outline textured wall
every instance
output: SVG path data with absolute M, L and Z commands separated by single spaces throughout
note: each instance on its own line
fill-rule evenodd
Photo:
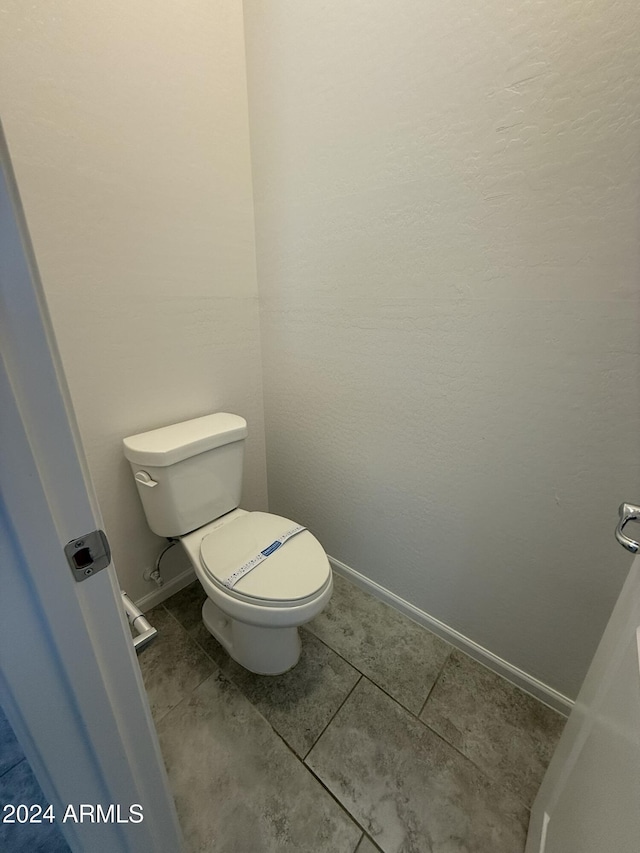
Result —
M 84 2 L 4 3 L 0 36 L 0 103 L 2 116 L 84 444 L 123 587 L 136 599 L 156 588 L 141 579 L 163 542 L 148 531 L 120 441 L 128 434 L 222 409 L 245 415 L 250 425 L 246 464 L 245 506 L 263 509 L 266 503 L 263 414 L 242 11 L 238 3 L 191 0 L 187 4 L 88 0 Z M 185 565 L 167 560 L 166 579 Z
M 264 364 L 270 508 L 305 522 L 319 535 L 329 553 L 526 671 L 570 695 L 575 694 L 631 560 L 611 537 L 621 499 L 639 499 L 638 245 L 640 12 L 636 2 L 482 2 L 245 0 L 245 19 Z

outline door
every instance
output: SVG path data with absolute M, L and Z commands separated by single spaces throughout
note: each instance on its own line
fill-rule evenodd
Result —
M 77 853 L 176 853 L 182 849 L 180 831 L 142 681 L 122 607 L 119 587 L 112 563 L 77 582 L 62 550 L 67 543 L 103 527 L 88 475 L 54 341 L 3 136 L 0 125 L 0 584 L 0 701 L 71 849 Z M 98 823 L 90 817 L 100 803 L 106 818 Z M 73 805 L 73 813 L 62 823 L 67 807 Z M 79 335 L 79 345 L 91 345 Z M 78 819 L 83 804 L 85 820 Z
M 636 556 L 618 600 L 533 806 L 526 853 L 637 853 L 640 847 L 640 558 Z M 618 541 L 626 539 L 619 524 Z M 634 543 L 627 539 L 627 547 L 632 551 Z M 637 509 L 624 505 L 621 509 Z

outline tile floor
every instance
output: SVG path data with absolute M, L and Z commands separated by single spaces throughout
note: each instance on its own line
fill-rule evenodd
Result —
M 0 710 L 0 804 L 25 805 L 29 806 L 40 805 L 44 811 L 48 804 L 25 756 L 1 707 Z M 38 824 L 24 823 L 0 823 L 0 850 L 9 853 L 70 853 L 70 849 L 65 841 L 57 824 L 46 821 Z
M 335 592 L 328 608 L 302 631 L 303 650 L 299 665 L 280 677 L 253 676 L 233 661 L 203 627 L 199 614 L 205 596 L 196 582 L 171 598 L 148 615 L 161 634 L 139 659 L 189 851 L 220 853 L 485 853 L 522 853 L 524 846 L 530 806 L 564 723 L 563 718 L 402 615 L 335 574 Z

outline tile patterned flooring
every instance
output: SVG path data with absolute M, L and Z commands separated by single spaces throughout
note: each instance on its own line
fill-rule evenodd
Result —
M 1 707 L 0 709 L 0 804 L 25 805 L 40 805 L 44 811 L 48 804 L 43 793 Z M 39 824 L 21 823 L 0 823 L 0 850 L 9 853 L 70 853 L 70 849 L 65 841 L 57 824 L 45 822 Z
M 523 853 L 530 806 L 565 719 L 391 608 L 334 574 L 335 594 L 324 612 L 301 631 L 303 648 L 299 665 L 280 677 L 253 676 L 233 661 L 202 625 L 200 613 L 205 596 L 197 581 L 153 610 L 149 616 L 160 636 L 139 658 L 188 850 L 203 853 L 466 853 Z

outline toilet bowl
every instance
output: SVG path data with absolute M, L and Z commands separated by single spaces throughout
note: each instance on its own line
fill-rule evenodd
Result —
M 301 647 L 298 628 L 321 612 L 331 597 L 333 586 L 331 568 L 322 546 L 309 531 L 302 530 L 245 575 L 230 589 L 223 581 L 294 526 L 292 521 L 273 514 L 236 509 L 221 518 L 179 538 L 207 596 L 202 610 L 203 624 L 234 659 L 249 671 L 266 675 L 281 674 L 296 665 Z
M 333 588 L 330 564 L 321 545 L 310 532 L 283 517 L 263 512 L 248 512 L 239 508 L 247 424 L 243 417 L 227 413 L 217 413 L 123 438 L 124 453 L 129 462 L 149 527 L 158 535 L 180 541 L 207 596 L 202 612 L 204 625 L 238 663 L 257 674 L 277 675 L 293 667 L 300 656 L 299 626 L 314 618 L 328 604 Z

